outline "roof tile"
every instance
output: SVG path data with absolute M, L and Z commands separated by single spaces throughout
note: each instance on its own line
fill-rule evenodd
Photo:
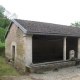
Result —
M 76 27 L 69 26 L 56 24 L 48 23 L 41 22 L 31 21 L 25 20 L 15 19 L 18 23 L 24 27 L 28 32 L 29 33 L 34 33 L 32 34 L 37 33 L 41 33 L 54 34 L 61 34 L 72 35 L 70 34 L 75 35 L 77 35 L 75 36 L 80 35 L 80 28 Z

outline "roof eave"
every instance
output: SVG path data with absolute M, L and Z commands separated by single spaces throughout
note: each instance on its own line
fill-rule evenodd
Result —
M 38 33 L 32 32 L 34 33 L 30 32 L 27 32 L 27 34 L 40 35 L 49 35 L 60 36 L 73 37 L 80 37 L 80 35 L 70 34 L 63 34 L 51 33 Z
M 22 31 L 26 34 L 27 34 L 27 30 L 15 20 L 13 18 L 12 20 Z
M 6 39 L 7 36 L 12 23 L 14 22 L 17 26 L 18 27 L 25 33 L 23 34 L 27 34 L 27 30 L 16 21 L 17 20 L 12 19 L 7 31 L 4 37 Z

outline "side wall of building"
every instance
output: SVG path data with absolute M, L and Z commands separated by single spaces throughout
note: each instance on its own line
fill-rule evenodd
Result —
M 31 62 L 32 64 L 32 57 L 29 56 L 32 55 L 31 51 L 32 53 L 31 48 L 32 50 L 31 46 L 32 48 L 31 44 L 33 44 L 29 42 L 32 42 L 32 38 L 29 34 L 29 36 L 24 34 L 14 23 L 11 25 L 11 27 L 5 40 L 5 55 L 8 59 L 12 59 L 13 57 L 13 50 L 12 49 L 14 45 L 15 49 L 14 54 L 15 52 L 14 57 L 14 61 L 16 65 L 20 67 L 20 68 L 25 70 L 25 66 L 30 64 Z M 28 57 L 29 52 L 30 54 Z M 28 49 L 28 54 L 27 52 Z
M 25 53 L 25 66 L 30 66 L 28 65 L 32 64 L 32 36 L 34 35 L 24 35 L 24 41 L 25 45 L 24 43 Z

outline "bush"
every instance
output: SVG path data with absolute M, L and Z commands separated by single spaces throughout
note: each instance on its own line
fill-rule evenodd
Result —
M 5 47 L 5 43 L 2 43 L 0 40 L 0 48 Z
M 0 56 L 4 57 L 5 55 L 5 48 L 3 47 L 4 48 L 0 48 Z
M 5 53 L 4 55 L 5 51 L 5 44 L 0 42 L 0 56 L 4 57 Z

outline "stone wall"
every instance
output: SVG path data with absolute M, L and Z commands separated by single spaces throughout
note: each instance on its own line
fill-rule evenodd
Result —
M 40 72 L 45 71 L 58 69 L 72 66 L 75 66 L 76 62 L 77 61 L 59 61 L 57 62 L 52 62 L 40 63 L 31 65 L 29 71 L 32 72 L 38 72 L 39 71 Z M 78 63 L 78 65 L 79 65 L 79 64 Z
M 24 59 L 24 56 L 25 56 L 24 41 L 23 37 L 24 37 L 23 35 L 25 34 L 14 23 L 12 25 L 5 40 L 5 55 L 8 59 L 12 59 L 12 46 L 14 45 L 15 46 L 15 63 L 20 63 L 21 66 L 18 66 L 22 68 L 22 64 L 23 66 L 25 65 L 25 59 Z M 17 64 L 16 64 L 17 65 Z M 18 65 L 19 65 L 19 64 Z

